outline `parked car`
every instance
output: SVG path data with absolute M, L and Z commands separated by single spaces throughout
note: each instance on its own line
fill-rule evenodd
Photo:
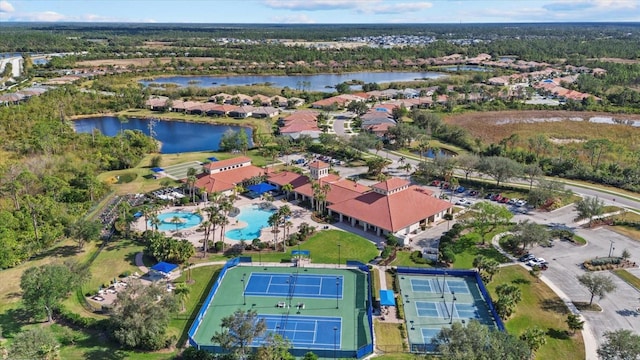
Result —
M 543 258 L 536 258 L 526 262 L 526 265 L 531 266 L 529 267 L 538 266 L 547 265 L 547 263 L 545 259 Z
M 494 194 L 491 196 L 491 200 L 494 201 L 500 201 L 502 198 L 501 194 Z
M 524 200 L 519 200 L 516 202 L 516 206 L 517 206 L 521 207 L 526 205 L 528 203 Z
M 536 258 L 535 255 L 531 254 L 528 254 L 524 255 L 519 258 L 518 257 L 518 261 L 523 262 L 527 262 Z
M 515 205 L 515 203 L 520 199 L 515 198 L 511 198 L 507 203 L 510 205 Z
M 468 193 L 469 196 L 476 196 L 478 195 L 478 191 L 474 190 L 470 190 Z
M 459 186 L 456 190 L 457 193 L 464 193 L 466 189 L 465 187 L 461 186 Z
M 450 185 L 448 182 L 444 182 L 441 184 L 441 188 L 445 189 L 449 189 Z
M 484 198 L 487 199 L 492 199 L 494 195 L 495 194 L 489 193 L 487 194 L 486 194 Z
M 510 198 L 504 197 L 503 197 L 499 200 L 497 200 L 501 203 L 506 203 L 504 204 L 508 203 L 509 199 Z
M 431 186 L 440 186 L 441 181 L 439 180 L 434 180 L 431 182 Z
M 464 198 L 460 198 L 456 203 L 456 205 L 465 206 L 469 206 L 473 205 L 473 202 L 468 200 Z

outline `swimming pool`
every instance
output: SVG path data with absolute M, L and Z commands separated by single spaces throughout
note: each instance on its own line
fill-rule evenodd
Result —
M 169 231 L 181 230 L 193 227 L 199 225 L 202 221 L 202 217 L 196 214 L 187 212 L 166 212 L 168 213 L 159 214 L 158 218 L 160 221 L 160 225 L 158 226 L 158 230 Z M 150 220 L 147 224 L 151 227 L 153 227 Z M 177 223 L 173 221 L 176 217 L 179 219 Z
M 249 206 L 241 207 L 237 219 L 248 224 L 243 228 L 230 230 L 225 233 L 226 237 L 233 240 L 252 240 L 260 237 L 260 235 L 262 228 L 269 228 L 268 220 L 274 211 L 262 209 L 257 205 L 251 205 Z

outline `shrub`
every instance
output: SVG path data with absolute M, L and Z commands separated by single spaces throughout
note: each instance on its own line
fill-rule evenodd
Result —
M 410 254 L 410 258 L 414 263 L 419 264 L 430 264 L 432 260 L 424 258 L 423 259 L 421 251 L 414 251 Z
M 130 183 L 136 179 L 138 175 L 134 172 L 128 172 L 121 174 L 118 178 L 118 184 Z
M 128 271 L 124 271 L 122 274 L 121 273 L 119 277 L 121 278 L 125 278 L 130 276 L 131 275 L 131 271 L 127 270 Z
M 385 246 L 385 247 L 381 254 L 381 257 L 386 259 L 387 258 L 389 257 L 393 249 L 391 246 Z
M 222 251 L 224 244 L 222 241 L 217 241 L 214 246 L 214 250 L 215 252 L 219 252 Z

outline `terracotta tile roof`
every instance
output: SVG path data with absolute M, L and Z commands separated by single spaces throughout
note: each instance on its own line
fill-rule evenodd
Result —
M 309 182 L 308 176 L 301 175 L 293 172 L 287 171 L 283 171 L 281 172 L 268 174 L 268 181 L 272 183 L 277 185 L 282 186 L 286 184 L 291 184 L 295 188 L 299 187 Z
M 214 174 L 200 174 L 194 185 L 200 189 L 204 188 L 208 193 L 215 192 L 221 192 L 231 190 L 235 187 L 235 185 L 240 183 L 255 176 L 260 176 L 264 174 L 264 170 L 256 166 L 252 165 L 225 171 Z
M 236 157 L 211 163 L 204 165 L 204 168 L 207 169 L 211 170 L 223 168 L 229 166 L 237 165 L 249 162 L 251 162 L 251 158 L 244 156 L 238 156 L 240 157 Z
M 309 168 L 322 169 L 330 167 L 329 164 L 319 160 L 315 160 L 309 163 Z
M 408 181 L 400 178 L 394 177 L 393 177 L 389 179 L 372 185 L 372 188 L 375 188 L 380 189 L 386 191 L 392 191 L 401 187 L 409 185 L 411 183 Z
M 331 210 L 360 220 L 388 231 L 395 232 L 399 231 L 409 226 L 452 207 L 451 203 L 432 197 L 429 192 L 417 186 L 411 186 L 407 189 L 387 196 L 374 192 L 369 192 L 348 200 L 333 204 L 327 207 Z

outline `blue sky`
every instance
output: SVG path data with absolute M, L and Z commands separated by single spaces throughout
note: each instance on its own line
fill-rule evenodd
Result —
M 627 21 L 640 22 L 640 0 L 413 0 L 0 0 L 0 21 L 105 22 L 244 23 L 484 23 L 507 22 L 569 22 L 592 21 L 606 22 Z

